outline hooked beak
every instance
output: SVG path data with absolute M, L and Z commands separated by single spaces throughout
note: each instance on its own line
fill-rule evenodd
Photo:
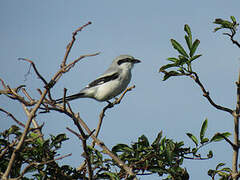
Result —
M 132 59 L 133 63 L 140 63 L 141 61 L 137 59 L 133 59 L 133 61 Z

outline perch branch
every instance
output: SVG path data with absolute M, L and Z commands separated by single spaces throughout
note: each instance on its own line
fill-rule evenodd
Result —
M 116 99 L 113 103 L 110 103 L 106 106 L 105 106 L 99 116 L 99 121 L 96 131 L 95 135 L 97 138 L 100 131 L 102 125 L 103 119 L 105 115 L 106 110 L 112 108 L 117 104 L 120 104 L 121 101 L 127 92 L 133 90 L 131 89 L 135 88 L 135 85 L 134 85 L 130 87 L 129 87 L 122 93 L 120 97 Z

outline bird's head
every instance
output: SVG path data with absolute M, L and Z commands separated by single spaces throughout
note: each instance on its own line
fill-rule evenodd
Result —
M 136 59 L 132 56 L 128 55 L 121 55 L 117 57 L 116 57 L 113 62 L 116 65 L 120 68 L 123 69 L 132 69 L 134 65 L 134 64 L 142 62 L 140 60 Z

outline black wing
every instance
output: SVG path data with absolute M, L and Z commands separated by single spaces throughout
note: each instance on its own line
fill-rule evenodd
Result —
M 97 86 L 110 81 L 113 80 L 117 79 L 119 77 L 119 73 L 115 72 L 117 73 L 114 73 L 114 74 L 102 77 L 99 78 L 90 83 L 87 87 L 87 88 L 91 88 L 92 87 Z

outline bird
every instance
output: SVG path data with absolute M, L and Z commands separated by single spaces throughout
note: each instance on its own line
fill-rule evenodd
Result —
M 69 101 L 80 98 L 91 98 L 101 102 L 106 101 L 109 103 L 111 103 L 108 101 L 117 96 L 126 89 L 131 80 L 132 75 L 131 71 L 134 66 L 134 64 L 142 62 L 138 59 L 135 59 L 133 56 L 129 55 L 120 55 L 115 58 L 107 70 L 100 76 L 95 80 L 90 83 L 78 93 L 68 96 L 65 97 L 65 101 Z M 61 99 L 55 99 L 56 103 L 61 103 L 64 101 L 63 98 L 59 98 Z

